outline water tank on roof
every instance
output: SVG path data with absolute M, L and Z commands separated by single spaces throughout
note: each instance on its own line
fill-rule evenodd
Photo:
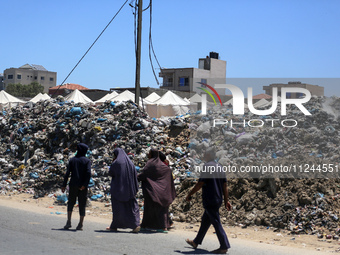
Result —
M 210 52 L 210 56 L 209 54 L 210 58 L 219 59 L 219 53 L 214 52 Z

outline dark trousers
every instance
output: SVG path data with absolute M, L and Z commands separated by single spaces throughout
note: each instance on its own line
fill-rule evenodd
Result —
M 229 249 L 230 245 L 226 234 L 223 228 L 220 220 L 219 209 L 220 206 L 212 206 L 208 207 L 205 207 L 205 209 L 204 214 L 203 214 L 200 228 L 196 237 L 193 241 L 197 244 L 201 244 L 211 224 L 214 226 L 216 234 L 220 243 L 220 249 Z
M 87 196 L 87 188 L 86 188 L 83 190 L 79 190 L 79 187 L 77 186 L 70 186 L 69 189 L 69 195 L 68 202 L 67 211 L 72 211 L 78 197 L 79 211 L 80 216 L 85 216 L 85 211 Z

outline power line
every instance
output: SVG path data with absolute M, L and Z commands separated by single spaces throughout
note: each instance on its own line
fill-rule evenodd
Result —
M 116 13 L 110 21 L 102 31 L 92 44 L 81 58 L 77 63 L 66 77 L 63 82 L 59 85 L 57 90 L 53 93 L 52 98 L 55 94 L 68 78 L 76 68 L 83 59 L 91 49 L 101 36 L 108 27 L 116 17 L 123 8 L 125 5 L 129 0 L 126 0 L 124 3 Z
M 157 63 L 159 67 L 161 72 L 162 72 L 162 69 L 156 55 L 153 47 L 152 38 L 152 0 L 150 0 L 150 3 L 148 8 L 150 8 L 150 17 L 149 34 L 149 56 L 150 62 L 155 79 L 158 85 L 159 85 L 159 80 L 158 82 L 157 76 L 155 72 L 152 60 L 152 57 L 151 52 L 152 52 Z

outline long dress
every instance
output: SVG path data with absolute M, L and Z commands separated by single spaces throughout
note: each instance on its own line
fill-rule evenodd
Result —
M 140 225 L 140 218 L 139 207 L 136 199 L 136 195 L 138 191 L 138 186 L 137 173 L 134 165 L 126 154 L 121 148 L 117 148 L 114 152 L 116 159 L 112 164 L 109 171 L 109 175 L 112 176 L 111 185 L 111 192 L 112 214 L 113 212 L 112 222 L 110 226 L 111 229 L 124 228 L 129 228 L 134 229 Z
M 144 199 L 144 212 L 143 219 L 141 225 L 142 228 L 160 229 L 169 228 L 170 224 L 169 213 L 169 206 L 174 200 L 176 195 L 172 175 L 171 169 L 167 166 L 159 159 L 159 155 L 157 150 L 152 150 L 152 156 L 144 168 L 142 173 L 138 175 L 138 179 L 142 182 L 142 187 Z

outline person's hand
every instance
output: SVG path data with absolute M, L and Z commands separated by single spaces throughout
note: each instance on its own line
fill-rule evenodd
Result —
M 232 208 L 230 202 L 229 201 L 225 203 L 225 208 L 228 210 L 226 211 L 231 211 Z
M 82 191 L 83 190 L 87 187 L 84 186 L 82 186 L 78 189 Z
M 61 189 L 62 193 L 64 193 L 66 188 L 67 187 L 62 187 Z

